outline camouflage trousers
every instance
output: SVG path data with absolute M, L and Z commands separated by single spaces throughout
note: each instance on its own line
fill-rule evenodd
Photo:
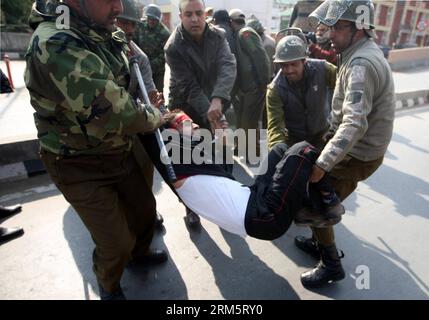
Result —
M 343 201 L 357 188 L 358 182 L 363 181 L 370 177 L 381 165 L 383 162 L 384 157 L 371 161 L 362 161 L 348 155 L 340 162 L 336 165 L 330 173 L 330 180 L 339 198 Z M 318 241 L 325 246 L 329 246 L 335 243 L 333 227 L 326 228 L 312 228 L 313 233 Z
M 46 151 L 42 150 L 41 157 L 53 181 L 66 199 L 74 208 L 89 231 L 96 246 L 93 255 L 93 269 L 101 286 L 108 292 L 112 292 L 118 289 L 123 272 L 126 265 L 132 257 L 137 257 L 146 253 L 153 238 L 156 207 L 156 202 L 154 196 L 132 154 L 128 152 L 112 155 L 91 155 L 68 157 L 59 156 Z

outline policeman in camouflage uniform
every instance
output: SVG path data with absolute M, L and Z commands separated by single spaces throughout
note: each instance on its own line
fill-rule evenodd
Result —
M 329 172 L 336 192 L 343 201 L 356 189 L 359 181 L 365 180 L 374 173 L 381 164 L 392 136 L 395 105 L 394 84 L 390 67 L 374 40 L 374 9 L 372 1 L 327 0 L 310 15 L 310 19 L 330 27 L 330 39 L 340 56 L 338 63 L 338 72 L 332 107 L 329 139 L 314 167 L 310 182 L 315 183 L 319 181 Z M 299 236 L 295 240 L 296 245 L 302 250 L 321 260 L 316 267 L 301 276 L 301 281 L 305 287 L 317 287 L 346 277 L 335 245 L 333 227 L 327 228 L 312 228 L 316 241 Z
M 255 30 L 261 38 L 262 43 L 270 62 L 270 81 L 274 78 L 277 69 L 275 68 L 274 61 L 274 56 L 276 48 L 276 41 L 272 37 L 265 33 L 265 29 L 260 21 L 253 15 L 247 22 L 247 26 Z M 267 128 L 267 112 L 266 108 L 263 108 L 262 115 L 262 128 L 265 129 Z
M 154 83 L 150 63 L 146 54 L 132 41 L 137 25 L 140 21 L 140 19 L 135 1 L 133 0 L 122 0 L 124 10 L 122 14 L 118 16 L 116 25 L 125 32 L 129 48 L 128 55 L 129 59 L 138 63 L 141 75 L 149 98 L 152 105 L 158 106 L 164 102 L 162 93 L 158 92 Z M 138 141 L 135 141 L 133 153 L 134 152 L 144 173 L 147 183 L 152 188 L 153 184 L 154 166 L 143 147 Z M 134 73 L 134 69 L 131 69 L 131 79 L 129 88 L 129 92 L 136 97 L 138 96 L 142 102 L 144 98 L 139 96 L 138 83 L 137 77 Z M 163 218 L 159 212 L 157 212 L 156 219 L 156 226 L 161 227 L 163 222 Z
M 165 64 L 164 47 L 170 35 L 170 33 L 166 27 L 162 23 L 162 14 L 160 8 L 154 4 L 149 4 L 144 11 L 144 20 L 138 24 L 134 39 L 136 43 L 147 55 L 150 61 L 155 84 L 158 91 L 163 92 L 164 84 Z
M 252 16 L 247 22 L 247 26 L 255 30 L 261 38 L 262 43 L 265 50 L 270 61 L 270 75 L 274 77 L 274 56 L 276 48 L 276 43 L 274 39 L 272 37 L 265 33 L 265 29 L 260 21 L 254 16 Z
M 156 208 L 154 197 L 130 151 L 133 144 L 133 136 L 139 132 L 151 132 L 162 124 L 161 115 L 158 110 L 136 104 L 127 91 L 130 77 L 127 55 L 128 48 L 122 31 L 115 33 L 115 19 L 122 11 L 121 1 L 87 0 L 73 1 L 67 0 L 63 3 L 70 8 L 70 29 L 57 29 L 55 17 L 43 14 L 33 6 L 29 22 L 34 31 L 26 56 L 27 65 L 25 79 L 31 98 L 31 103 L 36 112 L 34 116 L 41 148 L 41 157 L 53 181 L 76 211 L 90 232 L 96 246 L 93 255 L 93 268 L 99 284 L 101 299 L 125 299 L 119 283 L 125 267 L 129 262 L 161 262 L 167 259 L 165 252 L 148 249 L 153 235 Z
M 151 103 L 155 105 L 158 96 L 158 92 L 154 83 L 149 59 L 145 53 L 132 41 L 138 24 L 140 23 L 140 18 L 138 14 L 137 8 L 134 0 L 122 0 L 123 6 L 123 13 L 118 16 L 116 25 L 124 31 L 129 48 L 128 54 L 128 58 L 134 58 L 138 63 L 145 86 L 147 92 L 151 101 Z M 137 76 L 132 76 L 131 81 L 132 82 L 130 90 L 133 95 L 137 92 Z M 134 73 L 132 69 L 130 73 Z
M 257 130 L 256 140 L 256 156 L 259 156 L 260 151 L 259 132 L 259 122 L 262 118 L 262 114 L 265 104 L 265 96 L 267 86 L 271 78 L 270 69 L 270 61 L 263 46 L 261 39 L 255 30 L 245 25 L 245 14 L 239 9 L 232 9 L 229 13 L 231 20 L 231 25 L 234 32 L 236 44 L 236 52 L 234 52 L 237 60 L 237 77 L 233 93 L 233 105 L 237 120 L 237 128 L 241 128 L 246 131 L 247 137 L 250 129 Z M 248 143 L 247 148 L 247 160 L 249 160 L 249 150 L 250 146 Z

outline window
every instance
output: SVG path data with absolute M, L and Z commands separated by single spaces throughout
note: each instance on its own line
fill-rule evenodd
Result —
M 379 10 L 378 11 L 378 16 L 377 18 L 378 24 L 382 26 L 386 26 L 387 24 L 388 7 L 383 5 L 381 5 Z
M 392 25 L 394 16 L 393 14 L 394 12 L 394 8 L 392 7 L 388 7 L 387 16 L 387 22 L 386 24 L 387 26 Z

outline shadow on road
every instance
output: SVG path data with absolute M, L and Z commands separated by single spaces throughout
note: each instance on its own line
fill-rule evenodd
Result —
M 122 278 L 121 282 L 124 292 L 128 299 L 145 300 L 188 299 L 186 286 L 173 260 L 170 255 L 168 262 L 160 266 L 146 267 L 135 267 L 126 269 Z M 86 301 L 90 298 L 89 294 L 90 288 L 98 294 L 98 288 L 95 275 L 92 270 L 92 254 L 94 247 L 93 242 L 89 233 L 72 207 L 69 207 L 64 216 L 63 221 L 63 232 L 71 251 L 76 264 L 82 276 L 83 288 L 84 294 Z M 161 232 L 156 232 L 153 240 L 152 247 L 168 250 L 165 246 Z
M 413 144 L 413 141 L 399 134 L 395 133 L 394 132 L 392 139 L 392 141 L 403 144 L 410 148 L 422 153 L 429 154 L 429 150 L 422 148 L 417 145 Z
M 410 267 L 408 262 L 399 257 L 389 245 L 382 239 L 378 237 L 379 243 L 373 244 L 367 242 L 357 237 L 343 225 L 339 224 L 335 228 L 336 239 L 338 249 L 344 250 L 345 256 L 342 262 L 347 277 L 341 281 L 320 289 L 312 290 L 316 293 L 334 299 L 425 299 L 429 299 L 429 287 Z M 281 251 L 299 266 L 305 266 L 311 268 L 316 264 L 316 261 L 301 251 L 293 245 L 293 239 L 295 235 L 302 234 L 309 236 L 311 231 L 300 228 L 292 227 L 287 235 L 273 242 Z M 356 283 L 361 283 L 362 279 L 362 273 L 358 272 L 358 266 L 367 266 L 369 269 L 369 290 L 363 289 L 359 290 Z M 312 262 L 312 266 L 307 265 Z
M 429 184 L 418 177 L 407 174 L 387 165 L 383 165 L 379 169 L 372 177 L 365 182 L 370 188 L 391 200 L 395 204 L 396 212 L 404 216 L 416 215 L 429 220 L 429 200 Z M 380 179 L 379 177 L 384 177 L 384 179 Z
M 231 257 L 227 256 L 219 247 L 206 231 L 202 228 L 199 233 L 191 233 L 190 238 L 205 260 L 210 264 L 215 280 L 217 286 L 224 299 L 231 300 L 237 299 L 246 300 L 252 299 L 261 300 L 279 299 L 292 300 L 299 299 L 298 295 L 290 285 L 287 280 L 278 275 L 253 253 L 244 239 L 221 229 L 221 232 L 230 249 Z

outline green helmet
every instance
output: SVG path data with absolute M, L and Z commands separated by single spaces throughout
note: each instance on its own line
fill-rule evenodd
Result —
M 307 45 L 303 39 L 296 35 L 288 35 L 280 40 L 277 45 L 275 54 L 274 59 L 274 63 L 285 63 L 299 60 L 304 59 L 308 57 Z
M 247 22 L 247 26 L 255 30 L 258 34 L 264 33 L 265 29 L 262 25 L 260 21 L 257 19 L 249 19 Z
M 161 21 L 162 17 L 162 13 L 160 7 L 154 4 L 150 4 L 144 8 L 144 15 L 145 17 L 149 17 L 155 19 L 159 21 Z
M 340 20 L 355 22 L 358 29 L 371 30 L 367 32 L 372 35 L 375 32 L 371 31 L 375 28 L 374 19 L 374 6 L 371 0 L 326 0 L 314 11 L 309 16 L 310 23 L 314 26 L 320 23 L 330 26 L 334 25 Z
M 119 18 L 136 22 L 140 22 L 140 17 L 138 13 L 138 10 L 136 5 L 135 0 L 122 0 L 124 12 L 117 17 Z

